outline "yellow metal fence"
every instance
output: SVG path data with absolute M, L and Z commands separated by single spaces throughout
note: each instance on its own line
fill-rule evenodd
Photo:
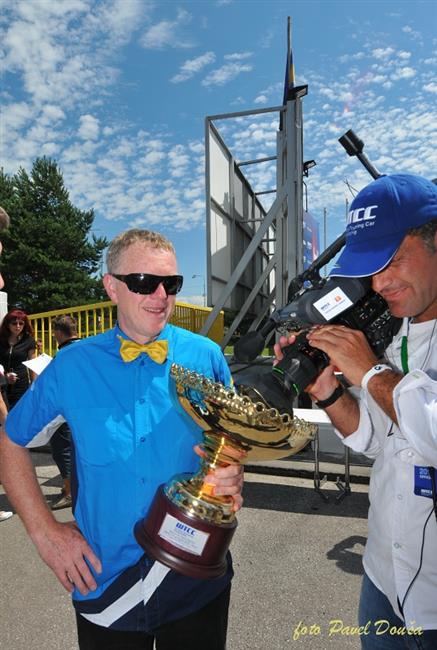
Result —
M 50 311 L 29 315 L 29 319 L 34 330 L 34 336 L 36 340 L 41 341 L 41 351 L 53 356 L 57 349 L 57 344 L 53 334 L 52 325 L 53 318 L 59 315 L 69 315 L 76 318 L 79 338 L 83 338 L 104 332 L 113 327 L 116 321 L 116 306 L 110 301 L 99 303 Z M 197 333 L 203 325 L 211 311 L 210 308 L 194 306 L 186 303 L 177 302 L 170 322 L 178 326 Z M 208 335 L 213 340 L 220 343 L 224 335 L 224 315 L 222 311 L 215 321 Z

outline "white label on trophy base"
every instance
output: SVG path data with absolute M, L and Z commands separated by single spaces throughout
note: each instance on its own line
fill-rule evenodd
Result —
M 340 313 L 341 313 L 353 304 L 351 301 L 341 288 L 337 287 L 315 302 L 313 306 L 324 317 L 326 321 L 329 321 Z
M 166 515 L 158 533 L 160 537 L 169 542 L 176 547 L 196 555 L 201 556 L 209 536 L 209 534 L 191 527 L 169 514 Z

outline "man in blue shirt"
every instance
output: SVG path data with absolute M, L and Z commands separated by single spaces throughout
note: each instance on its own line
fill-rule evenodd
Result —
M 232 568 L 229 558 L 227 574 L 219 578 L 203 580 L 185 577 L 146 556 L 133 535 L 134 523 L 146 514 L 158 486 L 176 473 L 197 470 L 198 461 L 192 446 L 201 439 L 201 431 L 172 399 L 169 372 L 173 361 L 223 383 L 230 382 L 230 373 L 219 347 L 208 339 L 168 324 L 182 280 L 177 274 L 176 257 L 171 243 L 159 234 L 144 230 L 129 230 L 115 238 L 108 250 L 107 273 L 103 280 L 106 291 L 118 309 L 118 323 L 112 331 L 79 342 L 60 352 L 11 412 L 0 445 L 1 469 L 5 487 L 39 552 L 66 589 L 74 595 L 80 650 L 149 649 L 167 650 L 204 648 L 224 650 Z M 74 522 L 57 523 L 42 497 L 26 447 L 42 444 L 45 429 L 60 415 L 70 424 L 72 439 L 72 490 Z M 217 469 L 208 479 L 217 495 L 232 495 L 237 509 L 241 506 L 242 469 L 236 466 Z M 153 342 L 165 353 L 160 359 L 138 350 L 126 361 L 121 355 L 121 348 Z

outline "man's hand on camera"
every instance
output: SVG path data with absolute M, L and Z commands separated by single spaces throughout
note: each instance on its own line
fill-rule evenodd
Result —
M 283 355 L 282 348 L 283 348 L 294 343 L 296 339 L 296 335 L 291 335 L 287 337 L 283 336 L 280 337 L 278 342 L 274 346 L 274 350 L 276 359 L 273 362 L 273 366 L 283 359 Z
M 313 383 L 309 384 L 304 390 L 310 395 L 313 400 L 318 401 L 327 399 L 333 392 L 335 390 L 339 383 L 334 373 L 334 365 L 329 365 L 323 370 Z M 291 334 L 289 337 L 281 336 L 278 343 L 274 344 L 274 350 L 276 359 L 273 363 L 275 366 L 283 357 L 282 348 L 283 348 L 294 343 L 296 336 Z
M 352 385 L 360 386 L 362 379 L 368 370 L 378 363 L 378 359 L 373 352 L 368 343 L 363 332 L 338 325 L 315 326 L 307 335 L 309 344 L 323 351 L 329 356 L 332 365 L 344 375 Z M 319 381 L 319 377 L 315 384 Z

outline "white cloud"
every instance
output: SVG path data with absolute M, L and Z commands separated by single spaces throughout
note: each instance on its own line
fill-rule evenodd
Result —
M 18 102 L 7 105 L 2 108 L 2 130 L 5 134 L 9 131 L 23 128 L 31 120 L 35 118 L 35 112 L 33 108 L 24 102 Z
M 68 146 L 62 151 L 61 160 L 62 163 L 76 163 L 80 165 L 87 159 L 93 155 L 98 148 L 98 144 L 90 140 L 85 140 L 87 141 L 81 142 L 75 141 L 72 145 Z
M 129 141 L 126 137 L 121 137 L 121 138 L 117 145 L 113 147 L 112 153 L 114 156 L 121 157 L 129 157 L 135 154 L 136 150 L 133 142 Z
M 331 87 L 326 86 L 319 89 L 320 94 L 325 95 L 328 99 L 332 100 L 336 100 L 337 98 L 337 94 L 335 90 Z
M 8 8 L 8 21 L 2 35 L 4 55 L 3 66 L 10 73 L 21 76 L 23 88 L 30 101 L 40 106 L 46 103 L 57 105 L 62 109 L 73 106 L 75 101 L 85 94 L 108 85 L 114 80 L 116 72 L 106 61 L 120 39 L 122 25 L 125 40 L 136 26 L 139 8 L 144 11 L 136 0 L 131 3 L 120 3 L 131 8 L 129 22 L 126 17 L 127 11 L 123 10 L 120 23 L 109 23 L 98 12 L 102 5 L 97 5 L 96 13 L 84 2 L 71 0 L 67 2 L 16 2 Z M 104 9 L 110 15 L 110 7 L 118 8 L 120 0 L 105 4 Z M 90 57 L 90 47 L 95 49 Z
M 189 155 L 184 146 L 180 145 L 176 145 L 168 154 L 168 160 L 169 164 L 170 174 L 173 178 L 180 178 L 186 175 L 188 166 L 190 161 Z
M 192 153 L 197 154 L 199 154 L 203 159 L 204 153 L 204 147 L 202 143 L 198 142 L 190 142 L 189 144 L 189 148 Z
M 86 140 L 97 140 L 99 133 L 99 120 L 91 115 L 87 114 L 79 117 L 80 125 L 78 131 L 78 135 L 81 139 Z
M 350 54 L 346 54 L 339 57 L 340 62 L 343 63 L 348 63 L 349 61 L 360 60 L 364 59 L 366 57 L 366 53 L 361 51 L 356 53 Z
M 407 25 L 402 28 L 402 30 L 403 32 L 411 36 L 413 39 L 418 40 L 421 38 L 421 33 L 413 29 L 410 25 Z
M 50 104 L 46 104 L 42 109 L 42 113 L 44 118 L 51 122 L 56 122 L 64 120 L 66 116 L 64 111 L 58 106 Z
M 274 98 L 273 101 L 276 102 L 280 102 L 282 98 L 284 87 L 283 82 L 277 82 L 272 84 L 266 88 L 262 89 L 257 95 L 254 101 L 255 104 L 266 104 L 270 98 Z
M 206 66 L 214 62 L 216 58 L 214 52 L 210 51 L 193 59 L 186 60 L 181 66 L 178 73 L 169 80 L 173 83 L 178 83 L 183 82 L 191 78 Z
M 162 167 L 160 163 L 166 160 L 167 154 L 161 151 L 155 150 L 150 151 L 143 157 L 138 160 L 138 172 L 140 176 L 154 176 L 162 172 Z
M 384 84 L 387 82 L 387 78 L 383 75 L 379 75 L 381 74 L 377 75 L 373 75 L 371 81 L 376 84 Z
M 253 56 L 253 52 L 243 52 L 239 53 L 234 53 L 225 55 L 224 58 L 225 60 L 236 61 L 244 60 L 249 58 Z
M 199 163 L 203 158 L 203 146 L 201 142 L 192 140 L 187 145 L 171 141 L 166 134 L 158 134 L 152 139 L 143 132 L 139 131 L 130 135 L 110 136 L 106 141 L 102 132 L 98 143 L 89 141 L 65 150 L 60 157 L 60 163 L 68 186 L 72 188 L 71 192 L 72 200 L 83 209 L 93 208 L 109 220 L 124 219 L 128 224 L 182 230 L 190 230 L 204 221 L 203 179 L 204 169 Z M 94 162 L 97 149 L 102 152 L 98 159 Z
M 187 188 L 184 192 L 184 198 L 188 200 L 192 200 L 198 198 L 202 195 L 203 191 L 201 187 L 197 185 L 197 186 L 189 188 Z
M 245 98 L 241 96 L 238 96 L 230 102 L 230 105 L 233 106 L 242 106 L 246 104 L 246 102 Z
M 87 2 L 83 0 L 68 0 L 61 3 L 36 3 L 17 3 L 16 11 L 24 19 L 32 21 L 41 17 L 42 16 L 48 18 L 52 16 L 60 17 L 77 12 L 81 12 L 85 11 L 89 8 Z
M 123 160 L 115 159 L 109 155 L 108 156 L 97 159 L 97 166 L 107 171 L 111 174 L 117 178 L 117 182 L 121 182 L 127 175 L 127 170 Z
M 398 69 L 391 75 L 392 80 L 408 79 L 414 77 L 416 73 L 414 69 L 410 67 L 402 67 Z
M 106 0 L 101 6 L 97 5 L 95 17 L 96 26 L 99 25 L 99 29 L 107 34 L 107 40 L 111 42 L 112 46 L 119 46 L 128 42 L 132 34 L 137 28 L 142 18 L 149 16 L 154 5 L 148 0 Z
M 395 50 L 391 47 L 387 47 L 385 48 L 377 48 L 373 50 L 372 54 L 374 58 L 382 60 L 385 60 L 391 57 Z
M 165 146 L 165 140 L 160 138 L 152 138 L 146 142 L 148 148 L 151 149 L 156 150 L 160 150 L 164 148 Z
M 437 94 L 437 83 L 435 82 L 430 82 L 430 83 L 425 85 L 424 88 L 425 91 L 428 92 L 435 94 Z
M 164 152 L 155 150 L 156 151 L 151 151 L 144 156 L 145 157 L 140 160 L 146 165 L 154 165 L 159 162 L 161 162 L 164 158 L 165 160 L 166 155 Z
M 255 104 L 266 104 L 268 100 L 267 96 L 263 94 L 261 94 L 257 96 L 254 101 Z
M 230 63 L 224 65 L 217 69 L 212 71 L 210 75 L 202 80 L 202 85 L 204 86 L 223 85 L 233 80 L 242 73 L 252 71 L 253 66 L 248 64 Z
M 188 48 L 193 47 L 193 42 L 188 39 L 184 39 L 181 33 L 181 27 L 191 22 L 191 16 L 187 11 L 180 9 L 175 20 L 163 20 L 148 28 L 141 38 L 140 41 L 141 46 L 146 49 L 164 49 L 168 47 L 175 48 Z

